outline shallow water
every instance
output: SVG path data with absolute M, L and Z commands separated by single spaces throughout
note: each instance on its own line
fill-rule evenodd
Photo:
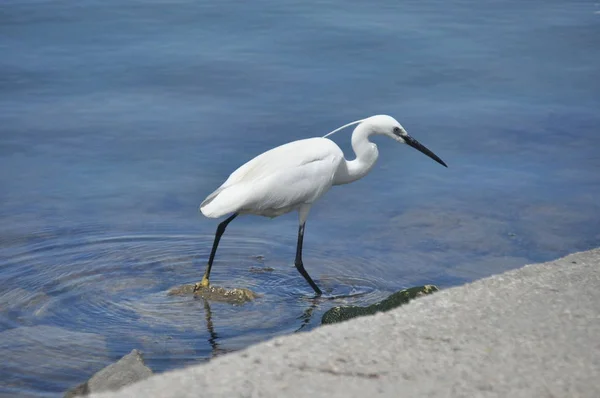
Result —
M 372 5 L 334 1 L 316 3 L 149 1 L 86 1 L 80 2 L 4 0 L 0 5 L 0 354 L 0 395 L 56 395 L 134 348 L 140 348 L 155 372 L 195 363 L 282 334 L 308 330 L 318 325 L 322 314 L 333 305 L 371 303 L 405 287 L 427 283 L 449 287 L 513 268 L 597 246 L 600 242 L 600 134 L 600 5 L 584 1 L 382 2 Z M 312 210 L 306 230 L 304 263 L 329 298 L 310 300 L 311 290 L 293 268 L 297 223 L 294 213 L 274 220 L 245 216 L 234 221 L 223 238 L 211 278 L 216 285 L 249 288 L 262 295 L 255 302 L 237 306 L 166 294 L 171 287 L 200 280 L 217 223 L 196 213 L 198 205 L 237 166 L 266 149 L 288 141 L 324 134 L 343 123 L 377 113 L 388 113 L 399 119 L 409 132 L 450 164 L 447 170 L 415 151 L 380 138 L 380 161 L 368 177 L 351 185 L 333 188 Z M 350 151 L 348 131 L 333 136 L 345 151 Z

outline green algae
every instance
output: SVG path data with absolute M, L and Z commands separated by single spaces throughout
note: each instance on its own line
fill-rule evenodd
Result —
M 378 312 L 385 312 L 407 303 L 415 298 L 425 295 L 434 293 L 440 289 L 433 285 L 425 285 L 402 290 L 395 293 L 380 302 L 365 307 L 355 306 L 341 306 L 335 307 L 329 310 L 323 315 L 321 323 L 326 324 L 341 322 L 352 318 L 374 314 Z

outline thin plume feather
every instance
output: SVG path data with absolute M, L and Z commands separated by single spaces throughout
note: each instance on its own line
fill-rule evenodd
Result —
M 344 125 L 330 132 L 324 136 L 322 137 L 325 138 L 341 130 L 350 126 L 358 124 L 362 122 L 367 119 L 362 119 L 360 120 L 354 121 Z

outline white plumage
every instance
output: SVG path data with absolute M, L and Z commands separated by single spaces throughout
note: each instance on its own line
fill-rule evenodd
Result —
M 200 207 L 201 212 L 207 217 L 216 218 L 231 213 L 252 214 L 270 217 L 275 217 L 293 210 L 302 204 L 313 203 L 329 189 L 333 183 L 336 171 L 344 157 L 340 148 L 332 140 L 317 137 L 291 142 L 272 149 L 257 156 L 234 171 L 224 183 L 204 200 Z
M 208 286 L 210 272 L 220 238 L 228 225 L 238 214 L 251 214 L 270 217 L 275 217 L 297 209 L 299 214 L 299 230 L 295 264 L 298 270 L 318 295 L 322 293 L 305 270 L 302 261 L 302 250 L 304 227 L 311 205 L 330 189 L 332 185 L 345 184 L 361 178 L 371 170 L 378 157 L 377 145 L 369 141 L 369 137 L 376 134 L 385 135 L 401 143 L 405 143 L 418 150 L 445 166 L 444 162 L 432 152 L 412 138 L 394 118 L 386 115 L 377 115 L 365 119 L 350 123 L 335 130 L 323 137 L 310 138 L 287 143 L 260 154 L 235 170 L 224 183 L 206 198 L 200 206 L 200 211 L 207 217 L 216 218 L 229 214 L 233 214 L 218 226 L 207 267 L 202 281 L 196 284 L 196 289 Z M 342 151 L 335 143 L 326 137 L 344 128 L 358 123 L 352 134 L 352 147 L 357 158 L 350 161 L 346 160 Z

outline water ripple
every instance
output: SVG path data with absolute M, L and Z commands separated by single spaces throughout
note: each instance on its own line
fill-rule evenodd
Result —
M 254 302 L 238 305 L 210 302 L 190 296 L 170 296 L 166 293 L 173 287 L 198 281 L 202 277 L 213 235 L 161 234 L 135 234 L 111 236 L 89 233 L 74 237 L 48 234 L 46 239 L 27 240 L 16 237 L 8 243 L 4 242 L 0 263 L 5 280 L 0 289 L 0 326 L 5 334 L 21 327 L 39 327 L 44 324 L 59 325 L 66 330 L 94 335 L 107 342 L 105 356 L 112 357 L 125 354 L 133 348 L 142 348 L 151 367 L 159 371 L 201 361 L 283 333 L 305 330 L 319 324 L 321 314 L 333 305 L 370 303 L 384 297 L 386 281 L 373 276 L 379 274 L 377 264 L 368 264 L 375 272 L 359 277 L 350 277 L 346 275 L 361 275 L 363 258 L 339 259 L 313 248 L 305 251 L 305 265 L 324 291 L 324 297 L 314 300 L 312 291 L 293 266 L 294 248 L 268 237 L 260 238 L 231 234 L 221 242 L 211 278 L 213 284 L 226 287 L 243 287 L 254 291 L 260 295 Z M 47 346 L 39 360 L 52 360 L 52 348 Z M 18 377 L 19 369 L 0 370 L 7 377 Z M 54 364 L 60 368 L 60 360 Z

